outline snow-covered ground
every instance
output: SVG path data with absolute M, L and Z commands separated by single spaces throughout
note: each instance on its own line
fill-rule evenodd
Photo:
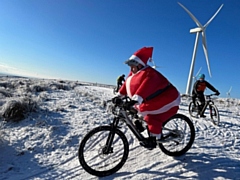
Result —
M 116 173 L 107 177 L 99 178 L 88 174 L 80 165 L 77 154 L 79 144 L 83 136 L 90 130 L 102 124 L 106 124 L 112 117 L 103 106 L 103 101 L 110 99 L 114 96 L 110 87 L 89 86 L 87 83 L 83 83 L 71 81 L 47 80 L 20 78 L 12 78 L 0 77 L 0 112 L 1 118 L 0 125 L 0 179 L 10 179 L 14 180 L 27 179 L 79 179 L 83 180 L 90 179 L 133 179 L 137 180 L 144 179 L 201 179 L 205 180 L 209 179 L 240 179 L 240 101 L 237 99 L 230 99 L 220 98 L 215 101 L 220 113 L 220 126 L 214 126 L 208 117 L 204 119 L 198 119 L 192 118 L 196 131 L 196 137 L 193 146 L 185 155 L 176 158 L 165 155 L 161 150 L 157 148 L 151 151 L 141 147 L 136 139 L 127 131 L 126 135 L 129 140 L 130 146 L 129 157 L 123 167 Z M 32 107 L 23 119 L 19 122 L 5 121 L 3 116 L 9 102 L 18 101 L 22 101 L 26 102 L 26 98 L 30 99 Z M 189 118 L 188 109 L 189 100 L 183 98 L 180 108 L 179 113 L 186 114 Z

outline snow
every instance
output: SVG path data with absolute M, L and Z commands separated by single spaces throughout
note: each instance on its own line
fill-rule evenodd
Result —
M 0 138 L 0 179 L 18 180 L 23 179 L 32 179 L 36 180 L 45 179 L 116 179 L 114 180 L 125 179 L 141 180 L 150 179 L 213 179 L 217 180 L 228 179 L 240 179 L 240 110 L 240 100 L 231 98 L 218 98 L 214 100 L 219 110 L 220 116 L 220 125 L 215 127 L 208 117 L 204 119 L 191 118 L 194 124 L 196 132 L 196 136 L 193 146 L 185 155 L 178 157 L 171 157 L 166 155 L 158 148 L 152 150 L 148 150 L 139 145 L 137 140 L 126 127 L 122 127 L 129 142 L 130 153 L 126 162 L 120 170 L 112 175 L 106 177 L 100 178 L 88 174 L 81 166 L 78 159 L 78 148 L 81 140 L 85 134 L 95 127 L 108 123 L 113 116 L 103 107 L 103 101 L 108 100 L 114 97 L 111 86 L 96 85 L 74 81 L 66 81 L 39 79 L 32 79 L 16 77 L 1 77 L 0 82 L 0 113 L 3 114 L 4 109 L 9 101 L 29 97 L 37 103 L 35 110 L 28 113 L 24 119 L 18 122 L 5 121 L 1 115 Z M 186 98 L 182 100 L 179 112 L 189 117 L 188 109 L 189 99 Z

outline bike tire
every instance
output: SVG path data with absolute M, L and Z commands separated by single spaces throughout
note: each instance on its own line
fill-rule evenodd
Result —
M 219 111 L 218 110 L 216 106 L 212 104 L 209 105 L 210 114 L 211 122 L 212 120 L 213 124 L 218 126 L 220 121 Z
M 79 147 L 78 154 L 79 161 L 84 170 L 90 174 L 95 176 L 102 177 L 110 175 L 116 172 L 123 166 L 126 161 L 128 157 L 129 151 L 129 145 L 126 137 L 123 132 L 118 129 L 116 129 L 113 141 L 111 153 L 107 154 L 103 154 L 103 149 L 106 144 L 111 128 L 110 126 L 100 126 L 95 128 L 86 134 L 86 135 L 82 140 Z
M 176 114 L 169 119 L 165 122 L 163 124 L 163 128 L 162 133 L 163 139 L 170 131 L 174 132 L 173 131 L 177 133 L 176 137 L 171 140 L 164 142 L 163 142 L 159 144 L 159 148 L 166 154 L 170 156 L 180 156 L 186 153 L 191 147 L 194 141 L 195 137 L 195 129 L 193 124 L 191 120 L 186 116 L 182 114 Z
M 115 96 L 117 92 L 116 91 L 117 88 L 113 88 L 113 93 Z
M 193 102 L 190 102 L 188 110 L 189 110 L 190 117 L 191 116 L 197 118 L 199 114 L 198 111 L 199 110 L 195 108 L 199 107 L 199 103 L 197 101 L 196 103 L 196 107 L 195 107 Z

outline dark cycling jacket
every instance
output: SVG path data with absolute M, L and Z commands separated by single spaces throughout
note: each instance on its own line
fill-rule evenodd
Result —
M 212 91 L 216 93 L 219 91 L 215 89 L 211 84 L 206 81 L 203 81 L 197 80 L 194 85 L 193 87 L 193 91 L 192 94 L 203 94 L 203 92 L 204 92 L 206 88 L 208 88 Z
M 123 84 L 121 83 L 125 81 L 125 80 L 123 76 L 119 76 L 117 80 L 118 84 Z

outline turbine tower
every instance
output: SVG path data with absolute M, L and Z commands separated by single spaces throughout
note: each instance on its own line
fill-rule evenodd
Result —
M 196 28 L 190 29 L 190 33 L 196 33 L 196 37 L 193 52 L 192 59 L 189 73 L 187 85 L 186 90 L 186 94 L 189 95 L 190 95 L 190 93 L 192 85 L 193 73 L 195 62 L 196 54 L 198 45 L 199 37 L 200 32 L 202 36 L 202 44 L 204 52 L 206 59 L 208 70 L 210 77 L 211 77 L 210 65 L 209 64 L 208 54 L 206 38 L 206 32 L 205 32 L 207 27 L 210 23 L 215 17 L 219 12 L 223 6 L 223 4 L 222 4 L 213 16 L 209 19 L 207 23 L 203 26 L 202 25 L 192 13 L 185 7 L 180 3 L 178 1 L 178 3 L 189 15 L 196 24 L 197 26 Z

